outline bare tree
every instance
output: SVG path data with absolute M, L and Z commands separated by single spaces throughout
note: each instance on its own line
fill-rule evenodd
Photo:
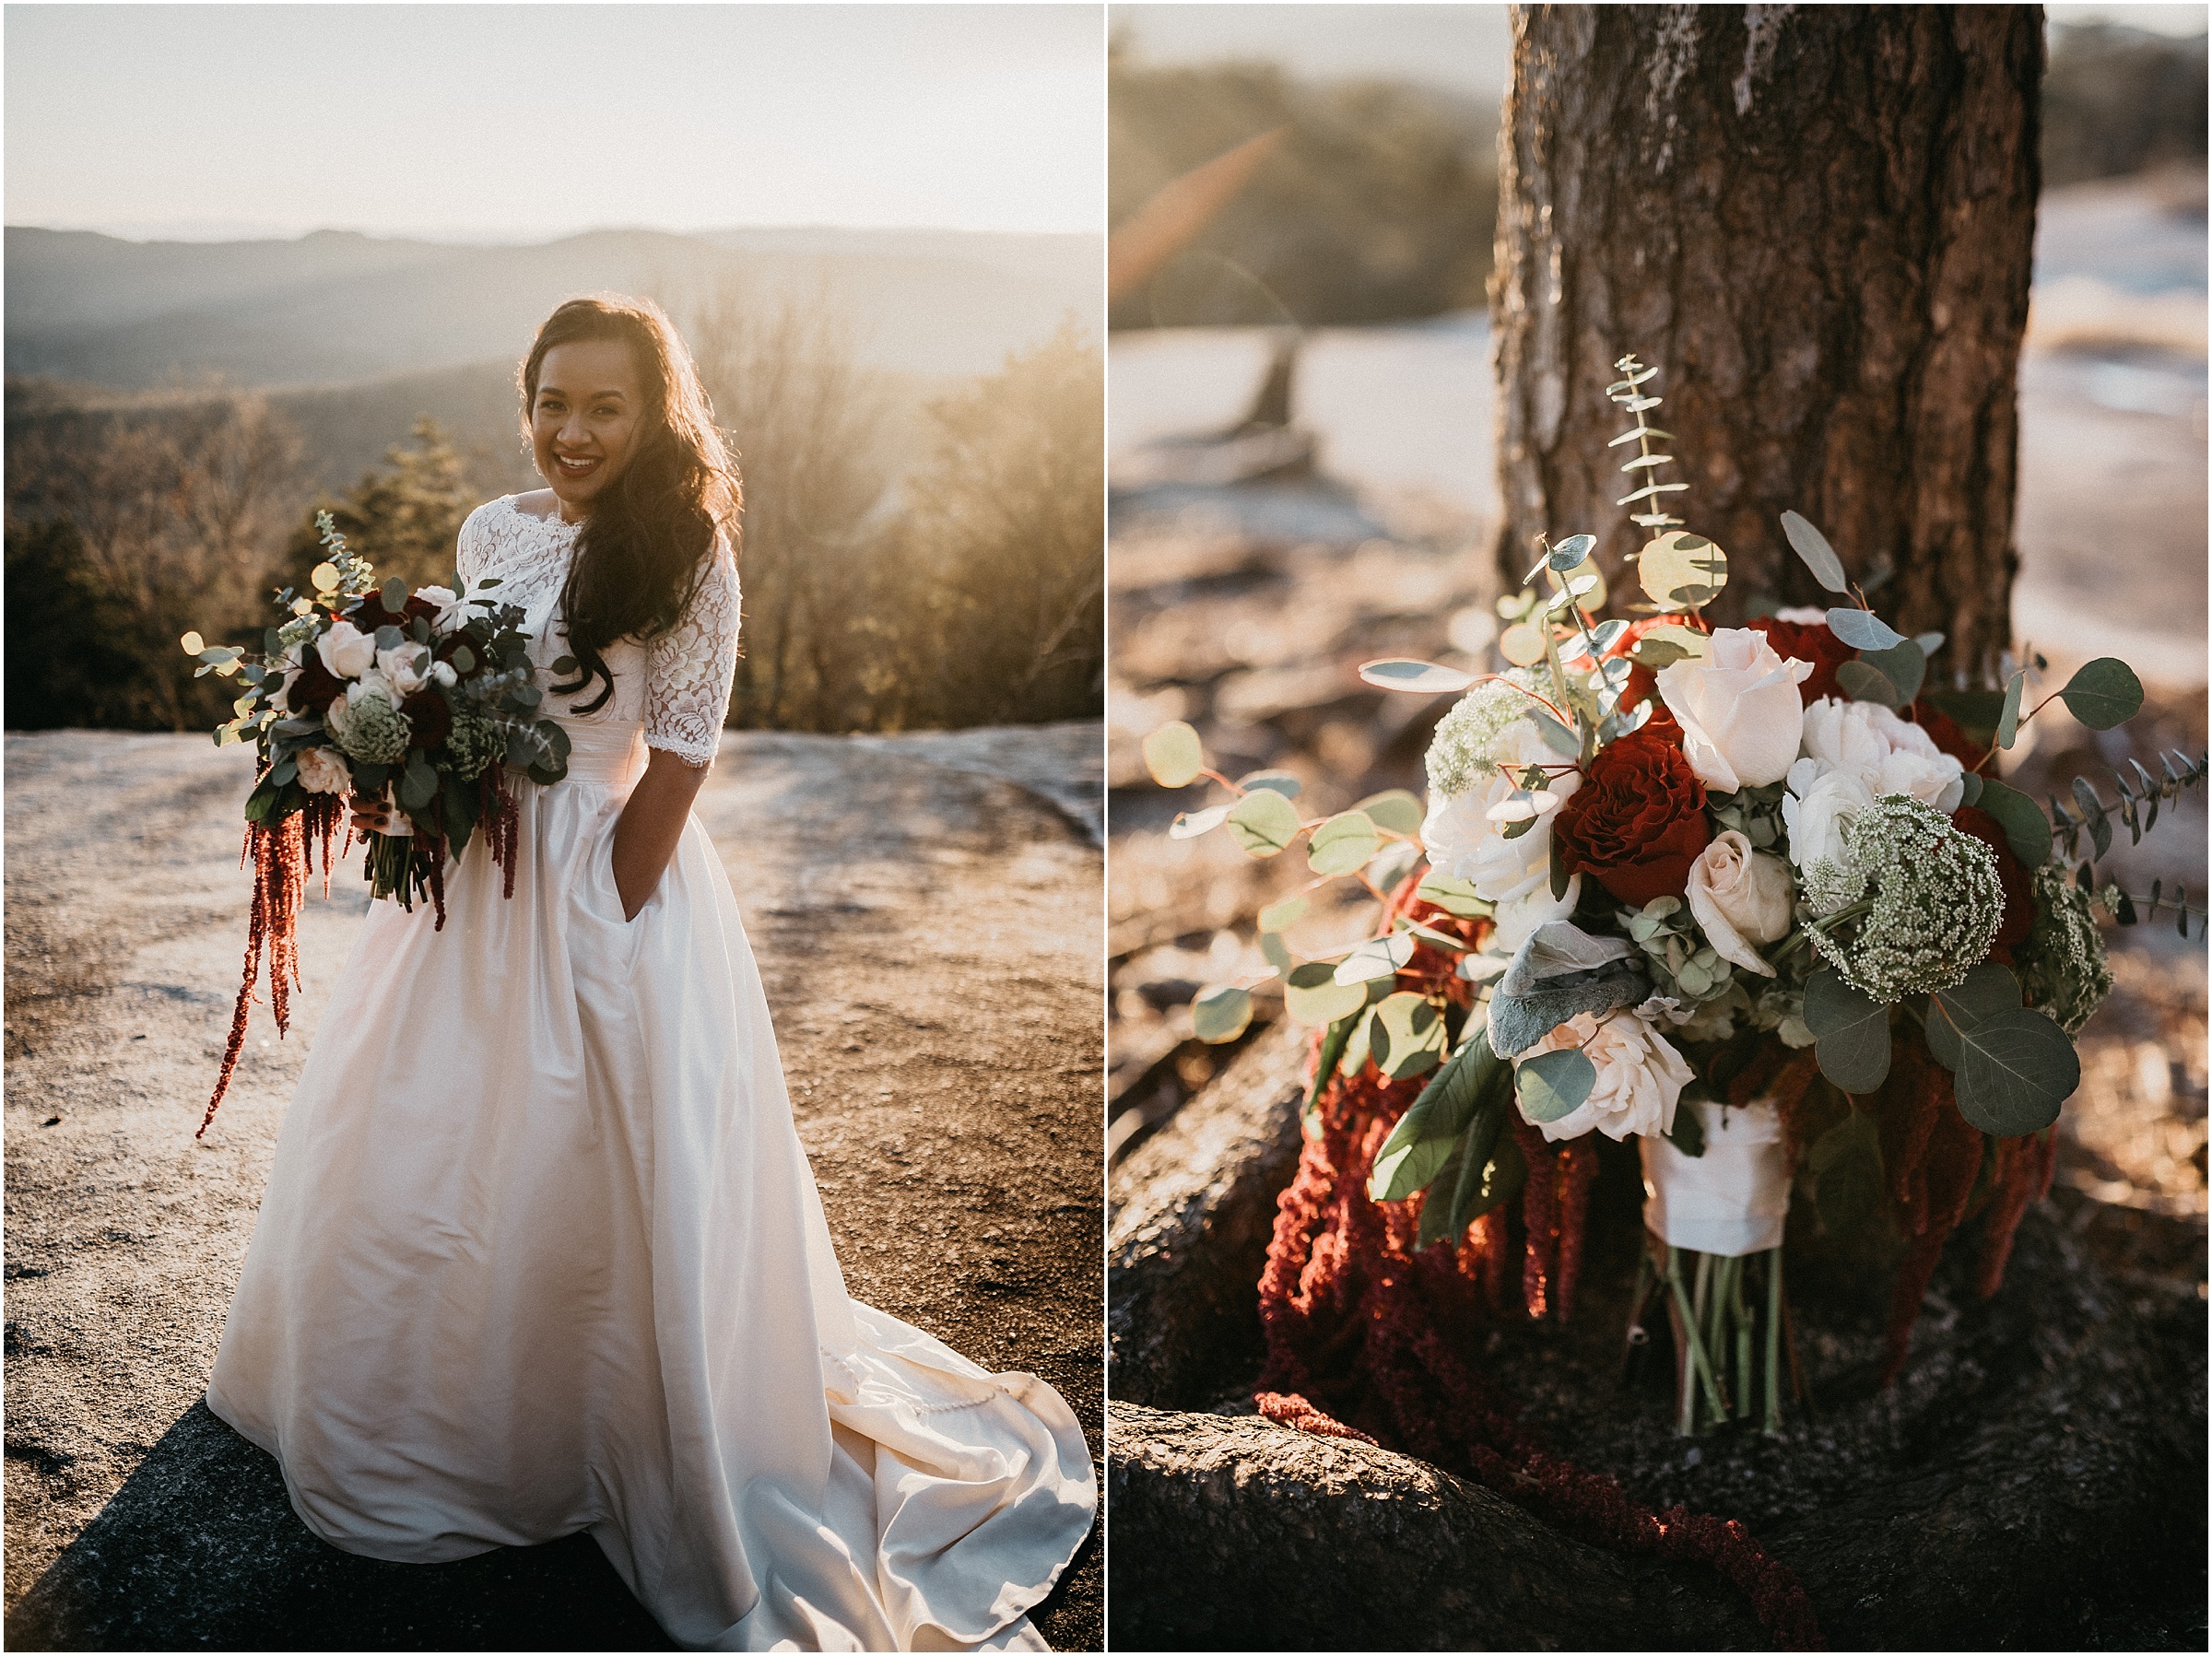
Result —
M 1547 6 L 1514 8 L 1512 79 L 1501 132 L 1501 199 L 1493 295 L 1500 393 L 1501 568 L 1517 583 L 1536 534 L 1597 533 L 1609 573 L 1637 544 L 1613 438 L 1620 414 L 1604 396 L 1617 359 L 1630 350 L 1659 369 L 1666 427 L 1691 487 L 1678 514 L 1726 548 L 1733 576 L 1718 613 L 1740 617 L 1748 599 L 1813 602 L 1820 595 L 1784 548 L 1778 514 L 1794 508 L 1823 528 L 1856 578 L 1894 574 L 1882 608 L 1906 633 L 1939 628 L 1951 641 L 1937 669 L 1979 677 L 2007 644 L 2016 473 L 2018 352 L 2027 316 L 2038 170 L 2038 88 L 2044 56 L 2040 6 Z

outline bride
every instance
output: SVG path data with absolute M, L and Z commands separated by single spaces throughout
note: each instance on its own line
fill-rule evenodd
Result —
M 288 1111 L 207 1393 L 213 1411 L 280 1461 L 293 1507 L 314 1533 L 344 1550 L 392 1561 L 435 1562 L 589 1531 L 636 1595 L 679 1645 L 719 1650 L 1043 1648 L 1028 1620 L 1091 1525 L 1097 1487 L 1079 1425 L 1052 1388 L 1028 1374 L 992 1375 L 907 1323 L 849 1298 L 790 1110 L 759 977 L 721 862 L 689 809 L 716 751 L 737 652 L 736 482 L 685 347 L 657 307 L 619 298 L 563 303 L 542 326 L 520 375 L 535 463 L 550 487 L 480 506 L 460 531 L 459 574 L 528 612 L 533 654 L 572 744 L 565 781 L 523 789 L 513 898 L 485 854 L 467 854 L 446 876 L 447 923 L 372 903 Z M 357 799 L 356 828 L 405 832 L 406 817 Z

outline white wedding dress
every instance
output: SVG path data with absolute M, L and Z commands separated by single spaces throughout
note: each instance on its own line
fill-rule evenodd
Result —
M 759 973 L 722 863 L 695 818 L 652 899 L 626 922 L 609 863 L 616 818 L 653 746 L 700 762 L 714 755 L 736 654 L 738 579 L 724 549 L 681 628 L 651 645 L 610 649 L 614 697 L 594 716 L 565 720 L 573 743 L 568 780 L 545 790 L 524 783 L 514 897 L 476 844 L 446 876 L 447 922 L 375 902 L 331 997 L 288 1116 L 207 1393 L 213 1411 L 280 1461 L 293 1506 L 312 1531 L 339 1548 L 385 1560 L 436 1562 L 588 1531 L 674 1641 L 699 1650 L 1043 1648 L 1025 1613 L 1048 1591 L 1092 1523 L 1097 1484 L 1079 1425 L 1053 1389 L 1027 1373 L 991 1375 L 917 1329 L 849 1298 L 791 1113 Z M 523 511 L 511 496 L 472 513 L 460 536 L 460 573 L 526 609 L 543 683 L 564 649 L 553 618 L 576 533 Z

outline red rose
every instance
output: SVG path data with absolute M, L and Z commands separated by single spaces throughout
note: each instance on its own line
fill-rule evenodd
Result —
M 1941 752 L 1956 758 L 1969 770 L 1976 769 L 1989 750 L 1971 740 L 1957 722 L 1923 698 L 1914 701 L 1909 711 L 1912 720 L 1923 728 Z
M 1765 634 L 1771 646 L 1782 657 L 1811 663 L 1815 671 L 1799 685 L 1802 703 L 1808 706 L 1821 698 L 1841 696 L 1836 681 L 1836 669 L 1844 663 L 1855 659 L 1858 652 L 1839 639 L 1824 622 L 1804 623 L 1786 621 L 1770 616 L 1752 618 L 1746 625 Z
M 443 698 L 433 691 L 425 690 L 404 699 L 401 709 L 410 725 L 410 746 L 433 751 L 444 743 L 451 730 L 451 712 Z
M 322 711 L 345 690 L 345 684 L 325 666 L 318 652 L 311 646 L 305 650 L 300 676 L 294 680 L 287 698 L 287 705 L 295 714 L 307 711 Z
M 1705 814 L 1706 791 L 1677 743 L 1646 726 L 1605 746 L 1590 764 L 1580 789 L 1561 806 L 1553 831 L 1568 872 L 1590 872 L 1617 899 L 1639 907 L 1660 896 L 1682 896 L 1691 864 L 1711 840 Z
M 2004 899 L 2004 916 L 1993 945 L 1991 958 L 2009 965 L 2012 949 L 2027 938 L 2037 917 L 2031 874 L 2011 850 L 2004 829 L 1994 817 L 1976 807 L 1960 806 L 1950 818 L 1957 828 L 1988 845 L 1995 854 Z

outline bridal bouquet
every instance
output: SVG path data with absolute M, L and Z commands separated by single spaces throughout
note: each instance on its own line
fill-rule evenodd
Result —
M 1154 780 L 1171 789 L 1208 777 L 1232 797 L 1176 820 L 1176 838 L 1224 829 L 1255 858 L 1303 846 L 1313 881 L 1258 916 L 1267 973 L 1202 989 L 1192 1013 L 1202 1039 L 1234 1039 L 1252 1019 L 1253 990 L 1277 981 L 1289 1016 L 1316 1029 L 1304 1163 L 1284 1203 L 1263 1294 L 1272 1353 L 1263 1411 L 1330 1430 L 1296 1380 L 1344 1344 L 1277 1337 L 1358 1298 L 1334 1279 L 1373 1251 L 1368 1379 L 1389 1396 L 1409 1361 L 1441 1373 L 1435 1338 L 1398 1323 L 1486 1298 L 1493 1312 L 1566 1315 L 1577 1283 L 1595 1135 L 1638 1141 L 1648 1200 L 1630 1345 L 1655 1300 L 1673 1325 L 1680 1431 L 1750 1417 L 1778 1429 L 1786 1329 L 1781 1245 L 1794 1185 L 1830 1231 L 1889 1221 L 1906 1242 L 1894 1284 L 1886 1379 L 1894 1379 L 1945 1239 L 1979 1217 L 1981 1290 L 1994 1292 L 2020 1216 L 2052 1177 L 2053 1122 L 2081 1075 L 2072 1039 L 2112 988 L 2096 913 L 2130 924 L 2171 905 L 2185 935 L 2193 913 L 2179 893 L 2130 894 L 2095 872 L 2120 826 L 2136 838 L 2207 765 L 2169 755 L 2159 777 L 2132 762 L 2110 798 L 2082 780 L 2049 810 L 1996 778 L 1994 760 L 2051 699 L 2100 732 L 2136 713 L 2143 689 L 2124 663 L 2101 658 L 2030 706 L 2041 658 L 2007 664 L 2002 689 L 1930 691 L 1941 634 L 1904 637 L 1881 620 L 1814 525 L 1785 512 L 1784 536 L 1835 604 L 1716 628 L 1700 615 L 1728 581 L 1726 554 L 1664 509 L 1684 484 L 1658 482 L 1648 369 L 1629 357 L 1608 394 L 1629 413 L 1632 519 L 1650 537 L 1630 560 L 1646 600 L 1639 618 L 1600 618 L 1607 598 L 1587 533 L 1546 545 L 1520 591 L 1501 602 L 1503 672 L 1477 675 L 1424 662 L 1377 661 L 1361 676 L 1392 690 L 1460 694 L 1427 753 L 1428 802 L 1396 790 L 1309 821 L 1287 773 L 1219 776 L 1187 724 L 1157 729 L 1144 746 Z M 1380 907 L 1367 941 L 1323 959 L 1300 959 L 1284 941 L 1324 884 L 1355 880 Z M 1363 1169 L 1365 1205 L 1342 1187 Z
M 276 594 L 284 619 L 265 631 L 259 655 L 186 633 L 181 644 L 210 672 L 241 681 L 232 718 L 214 733 L 218 747 L 252 739 L 260 758 L 255 784 L 245 804 L 245 856 L 256 873 L 242 980 L 222 1066 L 200 1131 L 203 1134 L 226 1092 L 242 1045 L 262 951 L 268 952 L 272 1007 L 280 1033 L 288 1029 L 288 992 L 299 983 L 295 921 L 319 843 L 326 885 L 347 793 L 395 803 L 404 830 L 368 835 L 365 873 L 373 898 L 429 900 L 442 927 L 445 861 L 459 857 L 479 829 L 512 896 L 517 815 L 506 769 L 518 768 L 541 785 L 565 776 L 569 739 L 555 721 L 542 718 L 522 609 L 487 595 L 500 581 L 409 590 L 397 579 L 377 585 L 370 564 L 348 550 L 327 511 L 317 516 L 328 558 L 312 571 L 312 595 Z

